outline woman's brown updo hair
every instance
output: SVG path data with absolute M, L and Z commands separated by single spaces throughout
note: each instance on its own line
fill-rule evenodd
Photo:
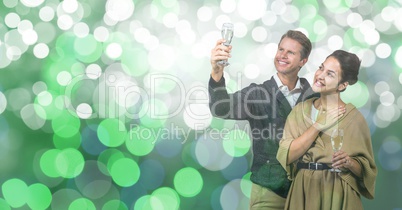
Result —
M 339 84 L 346 82 L 348 82 L 350 86 L 351 85 L 355 84 L 358 80 L 359 69 L 360 67 L 361 62 L 357 55 L 352 53 L 347 52 L 342 50 L 336 50 L 331 54 L 327 57 L 333 57 L 337 59 L 340 64 L 342 72 L 341 75 L 341 79 Z

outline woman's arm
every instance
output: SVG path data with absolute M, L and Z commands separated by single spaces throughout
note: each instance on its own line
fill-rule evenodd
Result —
M 330 127 L 340 119 L 346 111 L 345 107 L 343 106 L 327 111 L 326 113 L 320 112 L 315 123 L 309 128 L 300 136 L 293 140 L 289 147 L 289 151 L 287 160 L 287 164 L 292 163 L 301 157 L 309 149 L 311 145 L 316 139 L 318 135 L 321 131 L 324 131 Z
M 313 142 L 314 142 L 320 131 L 314 125 L 309 128 L 299 137 L 293 140 L 291 144 L 290 144 L 288 156 L 287 160 L 287 164 L 291 164 L 292 163 L 301 157 L 310 147 Z

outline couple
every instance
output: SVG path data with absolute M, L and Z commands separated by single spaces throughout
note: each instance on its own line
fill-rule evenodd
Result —
M 233 94 L 228 94 L 223 75 L 223 66 L 217 63 L 221 60 L 225 60 L 231 57 L 232 46 L 221 45 L 226 40 L 218 40 L 211 52 L 211 59 L 212 71 L 209 83 L 210 105 L 211 113 L 218 117 L 228 119 L 248 120 L 252 130 L 276 129 L 275 133 L 284 132 L 282 136 L 268 136 L 260 132 L 252 132 L 252 140 L 253 160 L 251 168 L 251 176 L 252 186 L 249 209 L 287 209 L 308 210 L 331 209 L 363 209 L 360 195 L 373 200 L 374 195 L 375 179 L 377 171 L 373 155 L 370 132 L 364 117 L 352 104 L 345 104 L 340 97 L 340 92 L 357 82 L 360 63 L 359 58 L 354 54 L 338 50 L 329 55 L 316 71 L 312 86 L 303 78 L 298 78 L 298 73 L 307 61 L 312 48 L 310 40 L 302 33 L 298 31 L 289 30 L 280 40 L 274 62 L 277 73 L 270 79 L 259 85 L 253 84 Z M 330 132 L 337 127 L 344 129 L 344 139 L 342 148 L 337 153 L 333 152 L 330 139 Z M 339 174 L 328 170 L 332 168 L 342 169 Z

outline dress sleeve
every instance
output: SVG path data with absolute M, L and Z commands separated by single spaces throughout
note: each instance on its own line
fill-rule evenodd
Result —
M 369 199 L 373 199 L 375 190 L 375 182 L 377 174 L 377 168 L 375 163 L 374 158 L 372 147 L 371 137 L 370 131 L 366 122 L 364 118 L 358 110 L 355 110 L 355 113 L 350 118 L 350 122 L 345 125 L 347 128 L 347 135 L 344 136 L 349 138 L 345 139 L 351 142 L 347 148 L 344 148 L 344 151 L 348 153 L 350 157 L 356 160 L 360 164 L 362 172 L 362 178 L 360 179 L 358 178 L 350 172 L 342 173 L 340 174 L 343 179 L 353 188 L 358 192 L 365 197 Z

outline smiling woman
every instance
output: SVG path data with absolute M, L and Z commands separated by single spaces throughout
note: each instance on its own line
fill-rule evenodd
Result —
M 356 83 L 361 61 L 355 54 L 340 50 L 336 50 L 325 59 L 316 72 L 312 86 L 313 91 L 320 93 L 320 97 L 309 99 L 295 106 L 287 118 L 284 132 L 277 155 L 278 160 L 286 171 L 289 178 L 292 182 L 286 203 L 285 209 L 341 209 L 345 210 L 351 207 L 355 209 L 363 209 L 360 194 L 369 199 L 373 199 L 377 170 L 373 152 L 370 132 L 363 115 L 351 104 L 346 104 L 340 99 L 340 95 L 348 86 Z M 343 130 L 339 134 L 343 139 L 339 147 L 335 147 L 335 138 L 333 134 L 339 130 Z M 322 189 L 323 185 L 325 190 L 317 193 L 317 189 Z

